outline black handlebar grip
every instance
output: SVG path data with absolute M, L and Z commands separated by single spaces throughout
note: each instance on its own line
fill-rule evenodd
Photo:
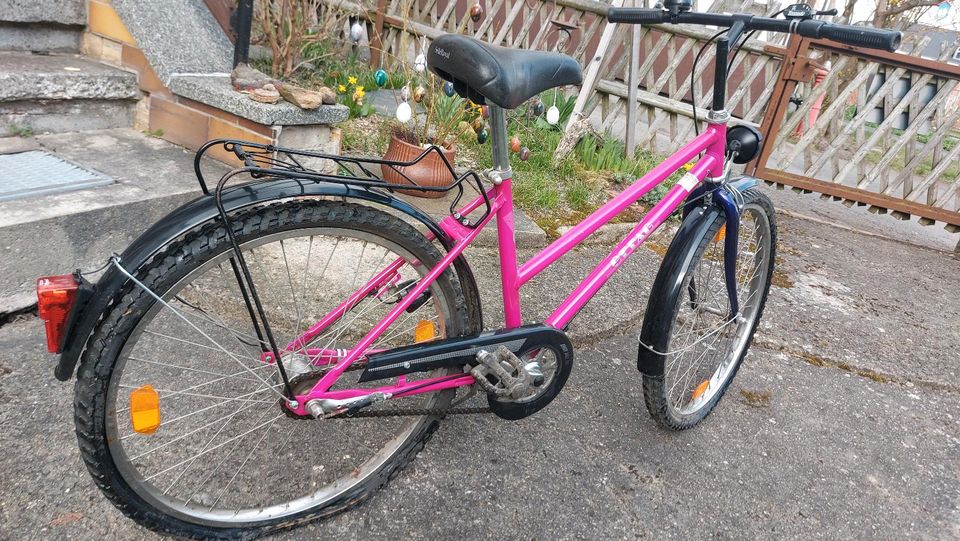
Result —
M 661 24 L 668 20 L 669 13 L 665 11 L 657 9 L 631 8 L 609 8 L 607 14 L 608 22 L 615 23 L 642 24 Z
M 849 45 L 884 50 L 890 52 L 896 52 L 900 45 L 902 37 L 901 32 L 866 27 L 828 24 L 820 28 L 820 37 L 828 39 Z

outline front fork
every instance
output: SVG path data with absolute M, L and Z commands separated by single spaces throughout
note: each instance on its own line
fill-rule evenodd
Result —
M 701 202 L 705 200 L 707 205 L 714 205 L 723 213 L 725 220 L 724 249 L 724 274 L 726 290 L 729 298 L 730 313 L 728 317 L 732 320 L 739 315 L 739 302 L 737 288 L 737 270 L 740 216 L 741 210 L 726 182 L 712 182 L 708 180 L 696 188 L 689 196 L 683 210 L 684 220 L 695 207 L 702 206 Z M 691 279 L 689 290 L 692 303 L 697 303 L 697 294 L 695 281 Z

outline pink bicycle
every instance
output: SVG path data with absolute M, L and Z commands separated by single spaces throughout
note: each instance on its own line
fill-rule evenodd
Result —
M 76 429 L 84 462 L 103 493 L 127 515 L 150 529 L 192 537 L 252 537 L 332 515 L 359 504 L 414 458 L 446 415 L 491 411 L 503 419 L 521 419 L 542 409 L 561 391 L 573 368 L 573 347 L 564 330 L 574 317 L 637 248 L 675 211 L 682 210 L 682 221 L 655 279 L 639 338 L 638 359 L 647 409 L 657 422 L 672 429 L 686 429 L 700 422 L 718 402 L 742 363 L 764 308 L 775 261 L 776 231 L 773 207 L 749 177 L 730 178 L 730 164 L 749 162 L 760 149 L 759 133 L 744 126 L 729 128 L 724 98 L 730 57 L 751 31 L 790 32 L 890 50 L 896 49 L 899 33 L 822 23 L 806 5 L 790 6 L 786 19 L 691 13 L 688 2 L 667 2 L 664 10 L 610 9 L 610 22 L 707 24 L 719 27 L 713 105 L 704 132 L 527 262 L 517 265 L 505 111 L 548 89 L 582 82 L 578 63 L 561 54 L 500 49 L 460 35 L 441 36 L 430 45 L 429 67 L 466 97 L 489 106 L 494 169 L 457 175 L 448 188 L 461 197 L 466 184 L 475 184 L 482 194 L 438 223 L 394 195 L 377 172 L 389 168 L 401 174 L 412 164 L 323 155 L 238 141 L 214 140 L 197 153 L 197 172 L 204 195 L 167 216 L 111 261 L 95 287 L 78 273 L 39 280 L 39 312 L 47 325 L 49 349 L 61 354 L 56 377 L 69 380 L 78 361 L 75 407 Z M 542 323 L 524 324 L 519 289 L 597 229 L 691 161 L 693 165 L 645 217 Z M 479 291 L 463 252 L 493 219 L 497 222 L 505 328 L 484 332 Z M 208 189 L 199 168 L 200 155 L 216 144 L 230 150 L 245 164 Z M 304 166 L 317 158 L 336 163 L 339 174 L 324 174 Z M 464 406 L 476 393 L 486 394 L 486 407 Z M 239 173 L 253 179 L 227 186 Z

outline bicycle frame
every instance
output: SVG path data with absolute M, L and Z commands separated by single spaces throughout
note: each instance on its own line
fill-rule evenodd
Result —
M 439 225 L 456 243 L 426 275 L 350 350 L 307 349 L 303 346 L 346 314 L 364 298 L 396 283 L 399 277 L 398 270 L 407 262 L 398 258 L 300 336 L 289 343 L 283 351 L 304 350 L 315 365 L 333 365 L 308 393 L 296 397 L 298 407 L 292 410 L 305 415 L 307 402 L 317 399 L 345 400 L 382 392 L 387 398 L 396 398 L 474 384 L 474 378 L 466 373 L 407 382 L 401 375 L 395 385 L 372 388 L 330 390 L 342 373 L 362 357 L 375 351 L 368 349 L 404 312 L 463 252 L 492 220 L 496 219 L 505 323 L 508 329 L 523 325 L 519 289 L 605 224 L 698 156 L 703 155 L 670 190 L 553 311 L 544 323 L 557 329 L 565 329 L 577 314 L 635 251 L 648 239 L 706 178 L 719 178 L 724 174 L 727 129 L 725 122 L 710 122 L 705 131 L 523 264 L 518 265 L 516 249 L 512 184 L 506 145 L 506 124 L 503 110 L 490 105 L 495 171 L 506 174 L 485 195 L 491 202 L 491 212 L 474 228 L 463 226 L 455 215 L 444 218 Z M 464 206 L 457 215 L 467 216 L 486 201 L 481 195 Z M 262 359 L 270 363 L 272 355 L 265 353 Z

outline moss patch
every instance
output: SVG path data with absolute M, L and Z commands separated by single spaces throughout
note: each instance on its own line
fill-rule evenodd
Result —
M 770 405 L 770 401 L 772 394 L 770 391 L 751 391 L 744 389 L 739 391 L 739 393 L 745 403 L 750 406 L 755 407 L 767 407 Z

